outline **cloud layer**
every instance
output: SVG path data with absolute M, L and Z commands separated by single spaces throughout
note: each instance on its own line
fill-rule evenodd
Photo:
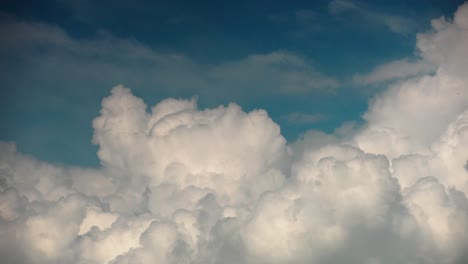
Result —
M 149 110 L 144 101 L 122 86 L 113 87 L 110 95 L 103 100 L 100 115 L 93 120 L 94 135 L 93 142 L 99 146 L 98 156 L 102 166 L 97 169 L 62 166 L 45 163 L 17 152 L 13 143 L 0 143 L 0 254 L 4 263 L 349 263 L 447 263 L 466 263 L 468 243 L 468 174 L 466 167 L 468 156 L 468 20 L 468 3 L 458 9 L 452 22 L 441 18 L 433 21 L 432 31 L 418 35 L 418 48 L 423 59 L 437 67 L 434 74 L 410 79 L 394 85 L 373 100 L 364 116 L 366 124 L 359 128 L 344 127 L 329 135 L 322 132 L 308 132 L 297 142 L 289 145 L 282 136 L 279 128 L 262 109 L 245 113 L 236 103 L 209 109 L 198 109 L 196 100 L 168 99 L 161 101 Z M 301 62 L 283 53 L 248 58 L 242 65 L 261 65 L 282 62 L 301 67 Z M 236 66 L 226 65 L 225 73 Z
M 98 31 L 96 35 L 88 38 L 75 38 L 56 25 L 31 21 L 23 21 L 0 13 L 0 37 L 3 41 L 0 45 L 1 67 L 9 70 L 0 73 L 5 85 L 25 86 L 31 81 L 53 85 L 43 78 L 53 71 L 67 80 L 72 80 L 76 83 L 64 88 L 68 93 L 87 94 L 80 90 L 88 91 L 89 83 L 82 80 L 89 80 L 101 85 L 106 85 L 110 82 L 118 83 L 124 80 L 136 85 L 152 85 L 166 94 L 173 90 L 188 92 L 202 92 L 201 96 L 209 96 L 214 94 L 219 98 L 238 98 L 248 91 L 252 93 L 293 94 L 305 94 L 315 92 L 333 92 L 339 85 L 338 81 L 317 70 L 312 63 L 292 53 L 280 50 L 262 54 L 251 54 L 245 57 L 232 59 L 219 63 L 200 63 L 183 54 L 156 51 L 132 38 L 119 38 L 104 30 Z M 19 81 L 18 74 L 22 75 L 24 71 L 18 71 L 16 67 L 29 69 L 28 80 Z

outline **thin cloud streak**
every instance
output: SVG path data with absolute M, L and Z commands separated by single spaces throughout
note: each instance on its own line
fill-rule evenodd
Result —
M 286 115 L 283 115 L 281 118 L 291 124 L 296 125 L 302 125 L 313 124 L 321 121 L 327 118 L 324 115 L 320 114 L 311 114 L 298 112 L 294 112 Z
M 406 17 L 395 15 L 379 12 L 358 4 L 354 2 L 346 0 L 331 0 L 328 6 L 329 12 L 333 15 L 339 16 L 348 13 L 355 13 L 367 20 L 367 21 L 383 25 L 392 32 L 405 35 L 415 31 L 417 28 L 417 24 L 412 20 Z

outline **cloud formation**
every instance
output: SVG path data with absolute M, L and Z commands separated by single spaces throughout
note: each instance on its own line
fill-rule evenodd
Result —
M 210 109 L 198 109 L 196 100 L 166 99 L 150 108 L 127 88 L 118 85 L 103 99 L 100 114 L 93 121 L 94 134 L 93 142 L 99 146 L 98 155 L 102 166 L 96 169 L 62 166 L 42 162 L 17 152 L 14 143 L 0 143 L 0 255 L 5 263 L 349 263 L 431 263 L 460 264 L 466 262 L 468 243 L 468 176 L 465 168 L 468 155 L 468 63 L 468 3 L 458 9 L 452 22 L 442 18 L 434 20 L 432 31 L 418 35 L 418 47 L 424 60 L 431 61 L 437 69 L 435 74 L 402 81 L 375 98 L 364 116 L 366 124 L 359 129 L 343 127 L 334 134 L 308 132 L 296 143 L 288 144 L 281 134 L 280 129 L 263 110 L 245 112 L 235 103 Z M 252 64 L 292 60 L 282 54 L 249 58 Z

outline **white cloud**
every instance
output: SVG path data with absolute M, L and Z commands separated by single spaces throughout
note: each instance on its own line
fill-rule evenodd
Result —
M 384 154 L 393 157 L 405 154 L 420 153 L 427 154 L 433 142 L 444 133 L 450 123 L 454 121 L 468 106 L 467 80 L 468 66 L 466 58 L 468 54 L 468 30 L 456 22 L 468 15 L 466 4 L 455 13 L 454 23 L 447 22 L 444 18 L 432 20 L 433 30 L 426 33 L 418 34 L 417 47 L 421 54 L 423 61 L 428 61 L 434 65 L 436 69 L 434 75 L 428 75 L 417 78 L 393 85 L 383 94 L 376 97 L 370 105 L 368 112 L 364 115 L 369 127 L 358 140 L 359 146 L 367 151 Z
M 353 82 L 357 85 L 371 85 L 400 80 L 412 77 L 415 77 L 433 72 L 436 68 L 434 66 L 424 61 L 411 61 L 407 59 L 400 59 L 402 60 L 397 60 L 384 64 L 378 66 L 370 72 L 365 74 L 357 74 L 353 76 Z
M 25 263 L 348 263 L 398 263 L 461 264 L 466 260 L 468 243 L 468 184 L 466 166 L 468 154 L 468 95 L 463 94 L 468 84 L 465 55 L 468 5 L 464 5 L 457 12 L 453 23 L 441 19 L 433 21 L 434 31 L 419 35 L 418 45 L 424 60 L 430 60 L 438 68 L 433 76 L 416 77 L 392 86 L 373 101 L 365 115 L 366 124 L 358 129 L 347 125 L 330 135 L 317 131 L 304 134 L 298 142 L 288 145 L 280 133 L 280 129 L 262 109 L 245 113 L 237 104 L 198 110 L 196 100 L 165 99 L 149 110 L 144 101 L 119 85 L 103 100 L 100 115 L 93 120 L 94 140 L 102 166 L 96 169 L 80 168 L 47 164 L 17 152 L 13 143 L 0 143 L 0 252 L 3 260 Z M 303 65 L 290 56 L 276 55 L 248 58 L 250 64 L 260 64 L 285 60 L 291 65 Z

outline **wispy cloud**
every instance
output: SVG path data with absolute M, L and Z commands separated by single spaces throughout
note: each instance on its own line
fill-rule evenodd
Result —
M 0 53 L 12 56 L 23 64 L 17 68 L 15 74 L 4 77 L 14 82 L 21 79 L 21 69 L 28 68 L 31 76 L 36 76 L 36 82 L 45 82 L 51 74 L 65 79 L 74 78 L 86 85 L 86 82 L 100 84 L 107 82 L 149 86 L 166 91 L 176 90 L 196 93 L 200 91 L 221 96 L 242 96 L 245 92 L 262 94 L 300 94 L 314 92 L 328 92 L 338 88 L 338 81 L 317 70 L 310 61 L 287 51 L 274 51 L 261 54 L 248 54 L 243 58 L 212 64 L 198 62 L 183 54 L 159 52 L 134 39 L 119 38 L 106 31 L 100 31 L 93 38 L 85 39 L 74 38 L 61 28 L 54 25 L 35 22 L 25 22 L 10 18 L 0 24 L 0 37 L 4 40 L 0 45 Z M 2 60 L 3 67 L 9 67 L 9 61 Z
M 332 0 L 329 4 L 328 9 L 329 7 L 329 11 L 333 14 L 338 14 L 342 12 L 351 10 L 355 10 L 359 9 L 353 2 L 345 0 Z
M 420 75 L 427 74 L 435 70 L 435 66 L 425 61 L 419 60 L 412 61 L 407 59 L 402 59 L 389 62 L 378 66 L 368 73 L 364 74 L 355 74 L 352 80 L 354 84 L 361 85 L 369 85 L 392 81 L 400 80 Z
M 290 124 L 297 125 L 304 125 L 313 124 L 321 121 L 325 119 L 325 116 L 322 114 L 313 114 L 298 112 L 294 112 L 286 115 L 281 116 L 281 118 Z
M 339 85 L 338 81 L 319 72 L 309 63 L 305 60 L 291 53 L 281 51 L 265 54 L 250 55 L 244 59 L 219 65 L 211 69 L 210 74 L 211 78 L 217 82 L 224 82 L 233 89 L 242 89 L 239 87 L 248 87 L 253 85 L 259 87 L 265 87 L 271 92 L 286 94 L 302 94 L 314 91 L 334 92 Z
M 330 13 L 334 15 L 341 15 L 347 13 L 355 13 L 370 22 L 379 24 L 383 25 L 391 31 L 395 33 L 403 34 L 407 34 L 416 30 L 417 26 L 415 21 L 407 17 L 376 11 L 371 8 L 359 4 L 359 3 L 346 0 L 332 0 L 328 6 Z

